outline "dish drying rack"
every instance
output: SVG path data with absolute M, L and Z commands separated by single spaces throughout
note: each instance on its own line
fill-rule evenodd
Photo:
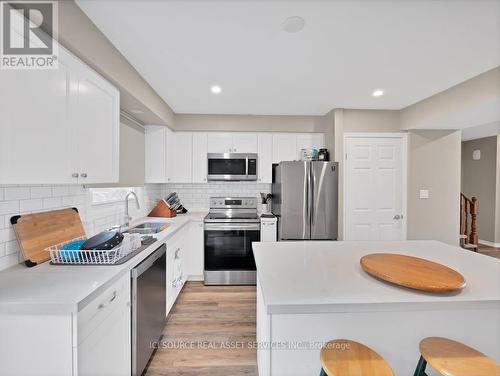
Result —
M 125 234 L 121 244 L 110 250 L 65 250 L 61 249 L 62 246 L 73 241 L 80 240 L 86 240 L 86 237 L 80 237 L 58 244 L 45 248 L 45 251 L 49 252 L 52 265 L 53 264 L 68 265 L 111 265 L 116 263 L 137 248 L 141 247 L 141 236 L 138 234 Z

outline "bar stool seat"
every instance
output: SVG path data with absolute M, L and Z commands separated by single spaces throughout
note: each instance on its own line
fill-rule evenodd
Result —
M 362 344 L 357 342 L 344 339 L 336 339 L 325 344 L 321 350 L 320 357 L 322 368 L 320 375 L 327 376 L 394 376 L 390 367 L 382 357 L 374 351 Z
M 500 366 L 491 359 L 482 353 L 474 349 L 459 342 L 444 338 L 438 337 L 429 337 L 422 340 L 419 346 L 421 357 L 414 376 L 422 376 L 426 375 L 425 370 L 426 365 L 429 364 L 437 371 L 444 376 L 500 376 Z

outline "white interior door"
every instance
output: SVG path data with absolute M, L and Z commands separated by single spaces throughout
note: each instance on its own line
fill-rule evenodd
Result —
M 403 137 L 386 137 L 382 136 L 370 137 L 346 136 L 345 187 L 344 191 L 345 213 L 345 240 L 402 240 L 406 239 L 405 197 L 406 185 L 404 181 L 406 141 Z

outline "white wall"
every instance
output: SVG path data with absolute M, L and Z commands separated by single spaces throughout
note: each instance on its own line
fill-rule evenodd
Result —
M 87 236 L 91 236 L 114 225 L 123 224 L 125 220 L 125 207 L 124 202 L 119 202 L 107 204 L 92 205 L 90 191 L 82 186 L 0 186 L 0 270 L 4 269 L 23 261 L 19 249 L 15 234 L 10 222 L 10 218 L 15 215 L 74 207 L 78 208 Z M 148 185 L 137 190 L 141 205 L 141 210 L 136 210 L 135 205 L 130 205 L 132 217 L 140 217 L 146 215 L 159 198 L 163 197 L 165 187 L 161 185 Z
M 500 67 L 497 67 L 423 100 L 401 110 L 401 129 L 405 130 L 418 128 L 423 129 L 460 129 L 500 121 Z
M 325 126 L 325 116 L 288 116 L 254 115 L 228 115 L 182 114 L 175 114 L 175 129 L 186 131 L 238 131 L 261 132 L 324 132 Z
M 461 131 L 415 130 L 409 132 L 409 146 L 408 193 L 408 239 L 428 239 L 439 240 L 454 245 L 459 245 L 459 204 L 461 169 Z M 430 199 L 419 199 L 419 192 L 422 188 L 430 191 Z

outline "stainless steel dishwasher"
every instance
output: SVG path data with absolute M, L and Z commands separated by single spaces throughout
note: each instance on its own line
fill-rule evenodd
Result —
M 131 271 L 132 315 L 132 376 L 140 376 L 143 372 L 155 348 L 153 344 L 161 338 L 166 320 L 166 245 L 164 244 L 155 251 Z

